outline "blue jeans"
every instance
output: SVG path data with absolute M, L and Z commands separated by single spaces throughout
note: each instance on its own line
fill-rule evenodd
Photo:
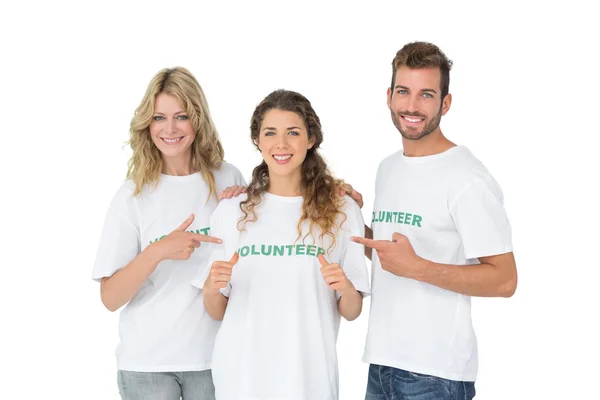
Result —
M 369 376 L 365 400 L 472 400 L 475 396 L 475 389 L 474 382 L 453 381 L 428 375 L 419 374 L 395 368 L 371 364 L 369 370 Z
M 199 371 L 171 372 L 139 372 L 118 370 L 118 380 L 119 392 L 123 400 L 181 400 L 215 400 L 215 391 L 212 379 L 211 370 Z

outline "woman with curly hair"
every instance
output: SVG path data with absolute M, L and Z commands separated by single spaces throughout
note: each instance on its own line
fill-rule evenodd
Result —
M 208 312 L 214 319 L 222 321 L 213 352 L 213 376 L 218 400 L 251 399 L 338 399 L 338 377 L 336 343 L 341 316 L 348 320 L 356 319 L 361 313 L 363 296 L 370 292 L 363 246 L 350 241 L 350 236 L 363 236 L 364 225 L 359 206 L 347 196 L 340 196 L 339 182 L 333 178 L 318 150 L 323 138 L 319 118 L 306 98 L 292 91 L 278 90 L 268 95 L 256 108 L 251 120 L 251 138 L 264 159 L 255 169 L 245 194 L 221 201 L 210 220 L 213 233 L 224 240 L 222 245 L 213 247 L 206 270 L 193 283 L 203 289 L 203 299 Z
M 203 305 L 202 292 L 190 284 L 198 266 L 205 263 L 209 248 L 202 242 L 221 243 L 210 231 L 209 219 L 218 203 L 217 193 L 228 186 L 246 184 L 238 169 L 224 161 L 224 153 L 202 89 L 193 75 L 186 69 L 179 67 L 160 71 L 153 78 L 131 122 L 129 142 L 133 151 L 126 180 L 113 198 L 105 220 L 92 277 L 99 282 L 102 303 L 112 312 L 124 306 L 120 314 L 119 326 L 120 342 L 116 351 L 119 391 L 123 399 L 190 400 L 215 399 L 210 367 L 213 342 L 219 324 L 207 314 Z

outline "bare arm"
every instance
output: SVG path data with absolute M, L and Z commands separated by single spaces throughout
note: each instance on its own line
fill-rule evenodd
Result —
M 143 284 L 154 271 L 161 260 L 160 260 L 153 244 L 147 247 L 126 266 L 115 273 L 112 276 L 103 278 L 100 286 L 102 302 L 107 309 L 113 312 L 117 310 L 132 299 L 139 290 Z
M 372 229 L 365 224 L 364 228 L 365 230 L 365 238 L 369 239 L 373 239 L 373 234 Z M 367 246 L 363 246 L 365 247 L 365 256 L 370 260 L 372 260 L 372 248 Z
M 217 290 L 215 291 L 207 288 L 207 286 L 205 283 L 203 290 L 203 299 L 204 305 L 209 315 L 214 319 L 219 321 L 223 320 L 224 315 L 228 302 L 228 298 L 224 296 L 221 292 Z
M 359 292 L 351 285 L 345 292 L 339 293 L 342 295 L 338 301 L 338 309 L 340 313 L 346 320 L 351 321 L 357 318 L 362 312 L 363 298 L 360 292 Z
M 160 262 L 167 259 L 178 260 L 188 260 L 195 249 L 199 247 L 201 242 L 222 243 L 220 239 L 210 236 L 192 233 L 185 231 L 195 219 L 193 213 L 186 221 L 163 239 L 148 246 L 127 265 L 110 276 L 101 280 L 101 299 L 106 308 L 111 311 L 115 311 L 131 300 L 137 293 L 143 284 L 155 270 Z
M 367 239 L 359 237 L 352 237 L 351 240 L 377 250 L 382 269 L 396 275 L 428 283 L 442 288 L 469 296 L 492 297 L 510 297 L 515 293 L 517 284 L 517 275 L 515 258 L 512 252 L 486 257 L 479 257 L 481 264 L 469 265 L 452 265 L 435 263 L 420 257 L 416 254 L 407 237 L 396 232 L 392 237 L 392 241 Z
M 229 262 L 221 261 L 215 261 L 212 265 L 207 278 L 203 286 L 203 299 L 204 305 L 209 315 L 216 320 L 222 320 L 228 303 L 228 298 L 223 295 L 219 290 L 228 286 L 233 272 L 233 268 L 239 259 L 239 255 L 236 251 Z
M 427 260 L 423 260 L 419 269 L 420 273 L 415 273 L 415 279 L 455 292 L 470 296 L 491 297 L 510 297 L 515 293 L 517 284 L 517 273 L 514 255 L 510 252 L 505 254 L 479 258 L 481 265 L 451 265 L 435 263 Z
M 338 302 L 338 309 L 340 313 L 346 320 L 350 321 L 356 319 L 360 314 L 362 310 L 362 303 L 363 297 L 355 288 L 351 281 L 347 277 L 344 271 L 338 263 L 329 263 L 322 254 L 318 254 L 318 258 L 321 265 L 321 272 L 325 281 L 330 288 L 337 291 L 340 295 Z

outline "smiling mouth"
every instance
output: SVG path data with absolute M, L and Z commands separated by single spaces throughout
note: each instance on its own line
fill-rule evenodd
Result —
M 423 120 L 424 122 L 424 118 L 419 117 L 401 116 L 401 118 L 408 122 L 412 124 L 417 124 L 422 122 Z
M 174 138 L 170 139 L 164 138 L 161 137 L 161 140 L 166 143 L 169 144 L 175 144 L 179 142 L 183 137 Z
M 283 155 L 273 155 L 273 157 L 278 164 L 284 164 L 288 163 L 292 156 L 291 154 L 287 154 Z

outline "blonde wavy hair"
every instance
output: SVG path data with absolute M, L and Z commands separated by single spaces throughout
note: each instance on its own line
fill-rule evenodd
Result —
M 224 159 L 224 151 L 220 141 L 218 133 L 213 123 L 206 98 L 200 85 L 193 75 L 186 69 L 182 67 L 161 69 L 152 79 L 140 104 L 136 110 L 130 124 L 130 139 L 127 143 L 132 147 L 133 153 L 128 163 L 127 179 L 132 179 L 135 185 L 134 195 L 141 193 L 145 184 L 158 184 L 163 165 L 163 159 L 161 153 L 152 141 L 149 129 L 155 109 L 155 101 L 158 94 L 165 93 L 176 97 L 188 116 L 196 134 L 191 147 L 192 152 L 191 167 L 200 173 L 209 186 L 209 198 L 213 193 L 217 197 L 215 179 L 211 169 L 219 168 Z
M 308 133 L 308 137 L 314 144 L 308 151 L 301 167 L 301 193 L 303 197 L 302 214 L 298 224 L 298 239 L 302 234 L 302 223 L 309 220 L 309 230 L 305 237 L 312 235 L 315 227 L 319 227 L 321 231 L 320 240 L 326 235 L 332 239 L 331 250 L 335 247 L 339 216 L 343 218 L 340 226 L 344 223 L 347 217 L 342 210 L 345 200 L 338 194 L 343 181 L 334 178 L 318 151 L 319 147 L 323 140 L 320 120 L 308 99 L 299 93 L 285 90 L 276 90 L 268 95 L 256 108 L 251 119 L 251 139 L 258 150 L 259 135 L 262 122 L 266 113 L 273 109 L 293 112 L 299 115 L 304 122 Z M 238 220 L 238 229 L 244 230 L 247 222 L 255 222 L 258 218 L 255 208 L 261 201 L 263 194 L 269 189 L 269 172 L 265 160 L 253 170 L 252 178 L 247 188 L 248 198 L 239 205 L 244 215 Z

